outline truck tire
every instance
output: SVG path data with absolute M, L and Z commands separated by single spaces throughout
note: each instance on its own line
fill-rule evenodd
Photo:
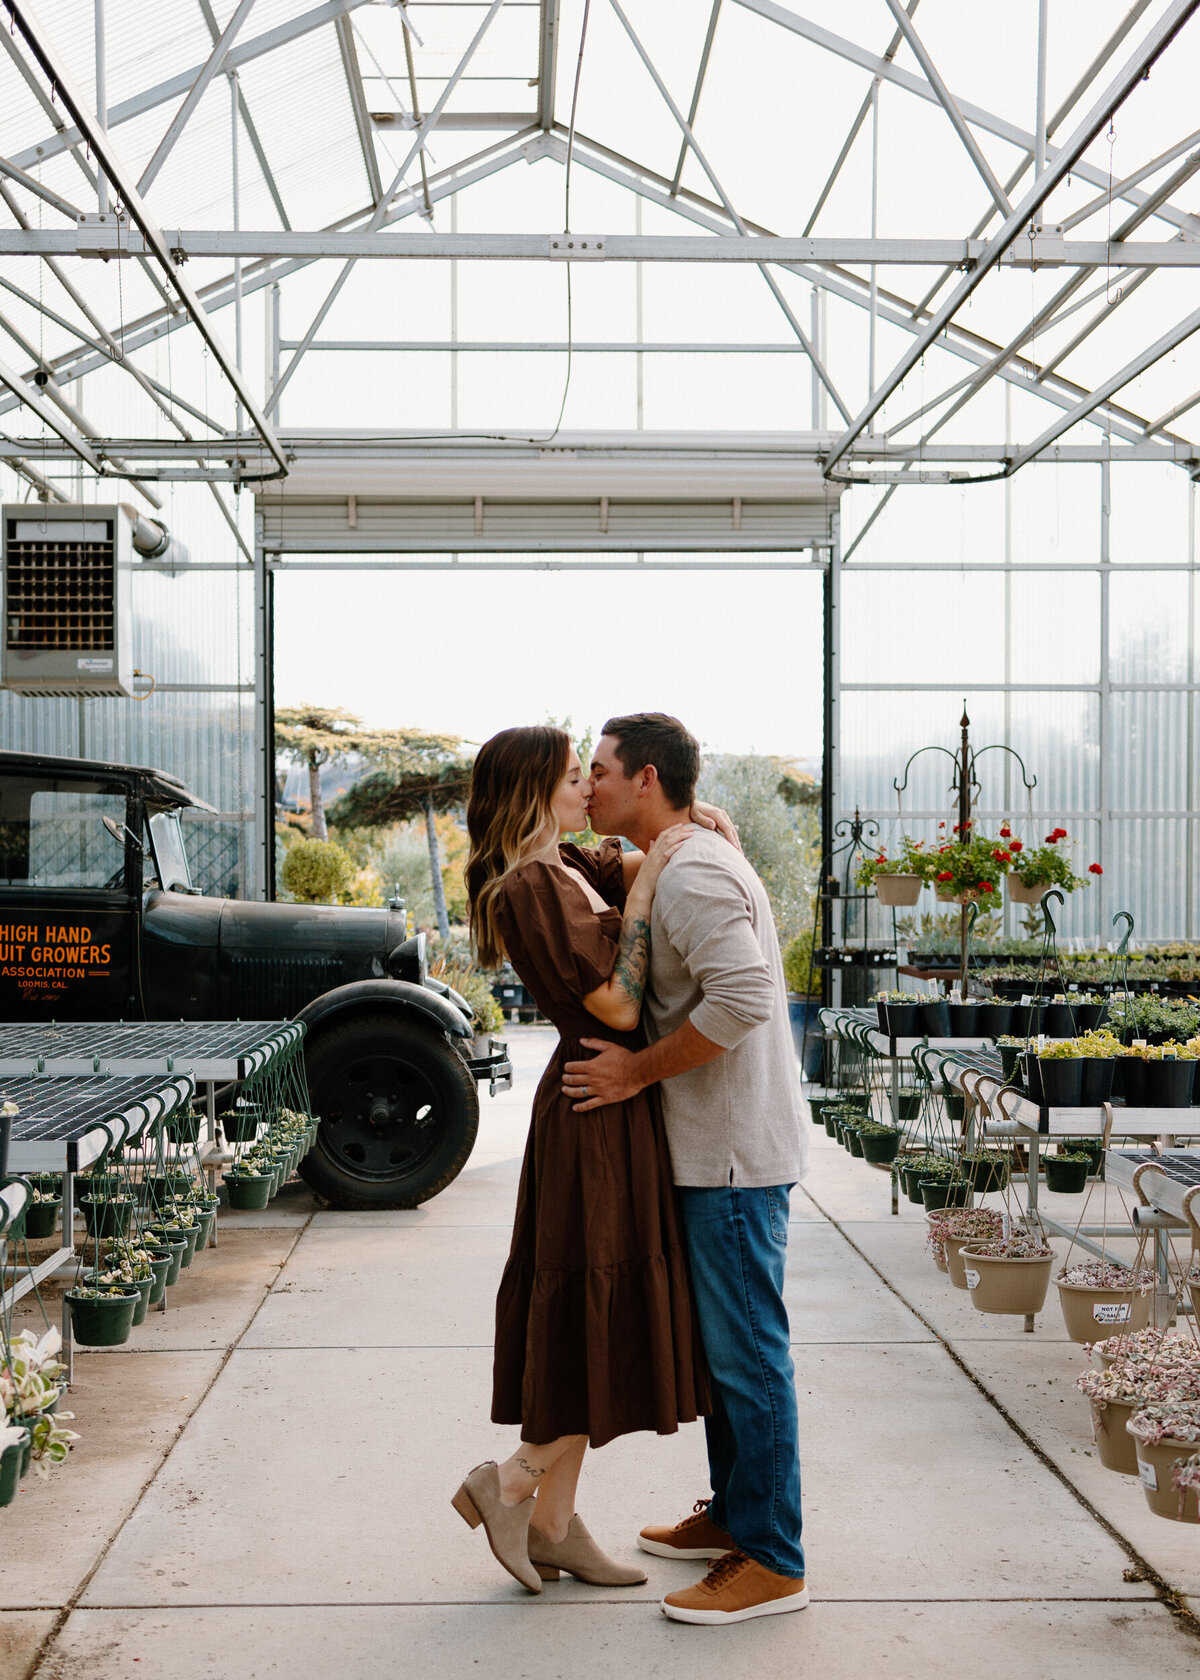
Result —
M 300 1164 L 300 1174 L 316 1193 L 335 1206 L 348 1209 L 414 1208 L 440 1192 L 458 1175 L 470 1155 L 477 1134 L 479 1109 L 475 1084 L 464 1059 L 435 1028 L 411 1017 L 383 1011 L 341 1018 L 318 1030 L 306 1045 L 306 1061 L 313 1113 L 322 1120 L 315 1144 Z

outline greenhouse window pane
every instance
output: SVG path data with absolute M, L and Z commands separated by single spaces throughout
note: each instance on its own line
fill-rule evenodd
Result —
M 1183 562 L 1188 561 L 1189 478 L 1180 467 L 1150 462 L 1118 463 L 1110 465 L 1109 558 L 1113 564 Z
M 977 683 L 1002 681 L 1004 672 L 1003 574 L 856 573 L 848 566 L 842 579 L 842 681 L 917 684 L 923 681 Z
M 1028 465 L 1011 479 L 1011 554 L 1015 563 L 1098 564 L 1101 550 L 1100 501 L 1100 469 L 1076 464 Z
M 1113 693 L 1110 698 L 1110 805 L 1113 810 L 1129 812 L 1182 811 L 1187 807 L 1187 733 L 1189 697 L 1186 693 L 1139 690 Z
M 911 765 L 903 798 L 903 812 L 932 811 L 952 818 L 956 798 L 950 790 L 955 767 L 952 761 L 960 742 L 961 699 L 945 692 L 867 693 L 850 691 L 842 693 L 840 809 L 847 812 L 857 807 L 890 818 L 899 806 L 894 781 L 904 778 L 906 761 L 920 749 L 932 745 L 943 750 L 924 753 Z M 982 745 L 1003 737 L 1003 695 L 991 692 L 970 694 L 968 702 L 972 739 Z
M 1036 778 L 1032 807 L 1042 816 L 1064 818 L 1070 813 L 1097 810 L 1099 801 L 1100 724 L 1100 699 L 1097 693 L 1026 693 L 1011 694 L 1008 743 L 1020 754 L 1030 778 Z M 1014 817 L 1028 809 L 1028 799 L 1014 763 L 1008 773 L 1010 793 L 1008 805 Z
M 1112 682 L 1164 683 L 1188 680 L 1189 653 L 1188 574 L 1149 571 L 1134 573 L 1113 572 L 1110 579 L 1109 671 Z
M 1191 882 L 1188 830 L 1197 826 L 1181 819 L 1115 819 L 1109 824 L 1104 862 L 1108 914 L 1127 908 L 1134 916 L 1136 940 L 1163 940 L 1182 937 L 1195 910 L 1195 889 Z
M 1037 573 L 1012 575 L 1012 642 L 1010 679 L 1014 682 L 1095 683 L 1100 677 L 1100 579 L 1098 574 Z

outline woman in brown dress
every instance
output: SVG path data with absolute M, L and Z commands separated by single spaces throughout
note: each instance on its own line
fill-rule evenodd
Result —
M 466 872 L 473 937 L 481 962 L 493 966 L 506 953 L 540 1009 L 559 1029 L 560 1042 L 538 1086 L 521 1176 L 512 1244 L 497 1298 L 492 1420 L 521 1427 L 521 1445 L 501 1466 L 490 1461 L 473 1470 L 452 1499 L 472 1528 L 482 1523 L 496 1559 L 532 1592 L 564 1570 L 593 1584 L 628 1585 L 646 1580 L 643 1571 L 610 1560 L 589 1536 L 573 1506 L 585 1450 L 632 1431 L 672 1432 L 707 1409 L 707 1381 L 692 1312 L 665 1133 L 655 1089 L 579 1117 L 561 1091 L 562 1063 L 581 1056 L 580 1039 L 596 1034 L 598 1020 L 614 1043 L 638 1049 L 641 998 L 648 966 L 650 908 L 660 871 L 690 830 L 683 824 L 662 834 L 647 854 L 622 854 L 620 841 L 608 838 L 596 850 L 560 843 L 560 836 L 586 828 L 589 786 L 565 732 L 540 727 L 506 730 L 482 746 L 475 763 L 468 809 L 471 852 Z M 725 817 L 702 806 L 695 814 L 710 824 Z

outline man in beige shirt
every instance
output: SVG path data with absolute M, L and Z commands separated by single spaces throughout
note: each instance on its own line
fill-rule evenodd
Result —
M 635 1053 L 594 1038 L 581 1041 L 597 1053 L 590 1061 L 566 1063 L 564 1083 L 577 1112 L 619 1101 L 660 1080 L 698 1320 L 713 1380 L 714 1404 L 706 1428 L 713 1495 L 678 1525 L 644 1528 L 638 1544 L 649 1553 L 688 1560 L 715 1560 L 704 1581 L 665 1597 L 661 1608 L 676 1620 L 715 1624 L 801 1609 L 806 1603 L 796 1405 L 788 1320 L 783 1298 L 790 1188 L 806 1168 L 798 1073 L 791 1037 L 779 947 L 767 894 L 745 857 L 718 835 L 700 829 L 672 856 L 659 881 L 652 914 L 649 981 L 642 1014 L 652 1043 Z M 608 720 L 593 758 L 590 815 L 596 833 L 623 835 L 644 850 L 663 829 L 688 817 L 699 767 L 699 746 L 678 720 L 652 712 Z

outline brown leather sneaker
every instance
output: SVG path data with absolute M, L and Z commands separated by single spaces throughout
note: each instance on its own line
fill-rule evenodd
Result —
M 785 1613 L 806 1607 L 809 1599 L 805 1581 L 776 1574 L 740 1551 L 734 1550 L 714 1564 L 707 1576 L 693 1587 L 670 1593 L 661 1602 L 661 1609 L 669 1618 L 690 1623 L 710 1624 L 731 1623 L 768 1615 Z
M 735 1544 L 731 1536 L 711 1522 L 708 1517 L 709 1500 L 696 1501 L 693 1513 L 672 1527 L 662 1526 L 648 1526 L 640 1532 L 637 1543 L 640 1549 L 649 1554 L 687 1561 L 711 1560 L 721 1558 L 734 1549 Z

